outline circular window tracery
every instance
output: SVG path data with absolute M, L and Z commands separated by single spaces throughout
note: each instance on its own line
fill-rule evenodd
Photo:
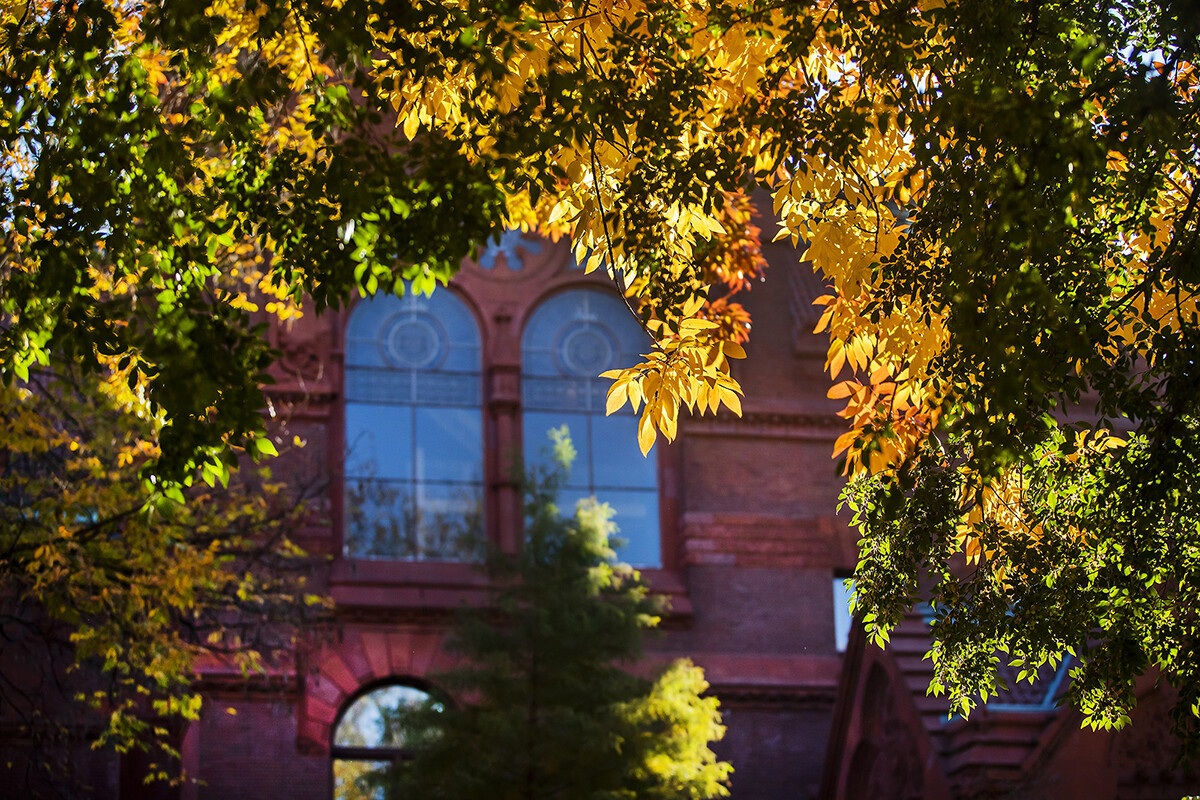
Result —
M 566 374 L 587 378 L 594 378 L 602 372 L 615 367 L 619 348 L 616 338 L 607 328 L 594 321 L 581 321 L 566 326 L 560 334 L 556 349 L 556 356 L 561 370 Z
M 447 339 L 446 331 L 435 318 L 424 312 L 410 312 L 393 317 L 386 325 L 381 341 L 384 356 L 388 363 L 397 368 L 406 369 L 436 369 L 445 358 Z

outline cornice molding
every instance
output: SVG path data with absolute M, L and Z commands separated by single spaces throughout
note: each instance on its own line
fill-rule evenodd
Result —
M 724 408 L 713 417 L 688 417 L 681 421 L 681 426 L 686 434 L 702 436 L 723 436 L 779 438 L 824 439 L 836 436 L 848 428 L 846 421 L 832 413 L 793 412 L 773 410 L 756 410 L 751 408 L 745 410 L 741 418 Z
M 284 403 L 295 404 L 298 410 L 307 406 L 313 406 L 332 403 L 338 399 L 340 393 L 330 390 L 312 390 L 297 386 L 279 385 L 268 385 L 263 387 L 264 394 L 273 401 Z
M 253 696 L 257 698 L 268 696 L 276 696 L 286 698 L 295 698 L 299 693 L 299 678 L 293 670 L 286 674 L 254 675 L 245 675 L 239 672 L 206 673 L 202 671 L 194 686 L 199 691 L 210 697 Z
M 718 697 L 723 708 L 734 710 L 807 711 L 830 711 L 835 703 L 838 689 L 834 686 L 788 686 L 741 684 L 711 684 L 708 692 Z

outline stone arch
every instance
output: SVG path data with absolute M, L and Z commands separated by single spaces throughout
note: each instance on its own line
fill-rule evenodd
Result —
M 301 683 L 301 701 L 298 706 L 298 736 L 301 749 L 310 754 L 327 754 L 334 724 L 348 701 L 370 686 L 394 680 L 396 675 L 422 679 L 431 672 L 447 668 L 453 664 L 444 647 L 445 634 L 438 631 L 397 628 L 368 628 L 347 630 L 338 644 L 321 647 L 310 655 Z

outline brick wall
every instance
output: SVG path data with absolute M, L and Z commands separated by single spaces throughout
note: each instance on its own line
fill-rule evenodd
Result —
M 232 699 L 217 697 L 210 700 L 189 744 L 196 749 L 195 755 L 202 784 L 185 790 L 181 800 L 231 800 L 251 797 L 255 800 L 329 800 L 330 763 L 323 754 L 305 755 L 297 748 L 297 716 L 294 700 L 278 697 Z

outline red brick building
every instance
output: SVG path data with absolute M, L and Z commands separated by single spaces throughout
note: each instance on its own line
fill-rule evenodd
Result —
M 818 792 L 841 663 L 835 640 L 834 579 L 854 565 L 853 538 L 834 512 L 840 481 L 829 455 L 841 423 L 825 395 L 824 346 L 812 334 L 811 300 L 820 288 L 789 247 L 772 250 L 772 279 L 746 296 L 755 323 L 751 354 L 736 374 L 746 391 L 745 415 L 688 419 L 674 445 L 658 444 L 646 460 L 638 454 L 632 416 L 604 417 L 602 369 L 632 363 L 647 343 L 608 281 L 575 268 L 567 245 L 513 234 L 464 267 L 451 289 L 429 298 L 363 301 L 346 312 L 304 317 L 276 342 L 284 352 L 272 396 L 306 446 L 292 468 L 331 475 L 327 512 L 302 538 L 313 551 L 334 554 L 327 581 L 340 620 L 335 638 L 297 656 L 295 667 L 257 684 L 209 674 L 214 700 L 183 740 L 184 762 L 205 783 L 184 790 L 184 797 L 332 798 L 335 727 L 355 698 L 392 683 L 429 689 L 425 676 L 450 663 L 442 648 L 447 612 L 481 597 L 481 577 L 463 556 L 472 529 L 505 548 L 517 545 L 520 501 L 509 464 L 522 450 L 532 460 L 551 425 L 568 423 L 579 455 L 564 499 L 593 492 L 613 505 L 628 545 L 622 552 L 671 603 L 673 610 L 647 645 L 650 660 L 688 656 L 705 669 L 729 729 L 717 752 L 734 765 L 733 788 L 737 798 L 805 798 Z
M 737 800 L 1000 797 L 1174 798 L 1198 789 L 1195 773 L 1175 766 L 1164 695 L 1147 680 L 1133 728 L 1120 736 L 1080 731 L 1077 716 L 1054 708 L 1066 678 L 1053 676 L 964 720 L 947 720 L 944 704 L 925 696 L 927 639 L 919 612 L 906 621 L 887 652 L 866 646 L 861 632 L 852 631 L 834 599 L 855 561 L 855 536 L 835 511 L 841 482 L 829 453 L 844 424 L 826 396 L 825 343 L 811 332 L 820 283 L 787 245 L 767 246 L 771 278 L 744 297 L 755 321 L 749 359 L 735 367 L 746 394 L 744 414 L 684 419 L 677 443 L 657 445 L 648 460 L 637 452 L 631 416 L 605 417 L 600 371 L 635 359 L 646 343 L 609 283 L 575 268 L 566 245 L 510 233 L 434 298 L 365 300 L 342 312 L 309 316 L 271 334 L 282 353 L 271 401 L 306 447 L 287 456 L 283 468 L 300 480 L 326 482 L 300 543 L 330 558 L 321 585 L 337 602 L 335 631 L 253 679 L 211 668 L 202 675 L 209 702 L 180 738 L 184 767 L 199 781 L 178 789 L 142 786 L 138 760 L 81 753 L 79 768 L 98 796 L 331 800 L 337 778 L 394 753 L 354 738 L 356 721 L 372 714 L 370 705 L 438 689 L 429 677 L 452 662 L 444 646 L 450 611 L 484 599 L 484 581 L 470 562 L 482 539 L 512 549 L 520 537 L 520 500 L 512 466 L 519 455 L 534 461 L 547 427 L 567 423 L 579 454 L 565 500 L 593 492 L 613 505 L 628 544 L 622 552 L 672 605 L 659 634 L 646 642 L 649 662 L 687 656 L 701 666 L 721 703 L 728 734 L 714 749 L 734 766 L 733 795 Z
M 925 695 L 932 671 L 924 655 L 930 644 L 921 615 L 914 612 L 894 631 L 887 651 L 868 645 L 861 629 L 851 632 L 823 771 L 822 800 L 858 800 L 866 798 L 949 800 L 956 798 L 1082 798 L 1089 800 L 1175 800 L 1200 793 L 1200 768 L 1176 762 L 1180 743 L 1170 734 L 1170 690 L 1145 676 L 1139 681 L 1132 725 L 1119 733 L 1081 730 L 1081 714 L 1069 708 L 1057 708 L 1072 665 L 1069 660 L 1054 674 L 1045 674 L 1033 685 L 1016 683 L 1016 669 L 1001 669 L 1012 688 L 974 711 L 969 720 L 948 718 L 946 701 Z
M 1146 680 L 1133 728 L 1119 735 L 1080 731 L 1078 714 L 1056 710 L 1067 670 L 1004 697 L 965 721 L 948 719 L 944 702 L 924 696 L 929 677 L 924 624 L 915 612 L 886 652 L 867 646 L 860 631 L 852 631 L 834 600 L 856 560 L 855 537 L 835 511 L 841 482 L 829 453 L 844 424 L 825 395 L 824 339 L 811 333 L 819 281 L 787 245 L 769 246 L 770 279 L 744 297 L 755 323 L 749 358 L 735 367 L 746 394 L 744 414 L 685 419 L 677 443 L 657 445 L 647 461 L 637 452 L 632 417 L 604 417 L 602 370 L 631 363 L 645 342 L 606 279 L 577 270 L 567 246 L 512 233 L 464 268 L 451 289 L 426 300 L 374 300 L 340 313 L 306 317 L 276 341 L 284 352 L 273 397 L 289 411 L 290 429 L 309 443 L 295 469 L 331 476 L 327 508 L 303 539 L 312 551 L 333 554 L 326 587 L 337 603 L 337 636 L 303 652 L 271 679 L 250 683 L 209 674 L 213 702 L 184 738 L 185 766 L 204 783 L 184 789 L 183 798 L 247 797 L 328 800 L 335 792 L 335 760 L 371 756 L 339 740 L 339 724 L 359 711 L 354 702 L 390 685 L 434 691 L 426 676 L 451 663 L 443 648 L 447 611 L 482 598 L 482 579 L 469 563 L 467 530 L 510 549 L 520 538 L 520 502 L 511 466 L 518 453 L 533 461 L 548 427 L 567 422 L 580 455 L 565 500 L 592 492 L 613 504 L 628 545 L 622 552 L 673 605 L 660 634 L 646 643 L 650 661 L 687 656 L 702 666 L 721 704 L 728 732 L 716 751 L 734 765 L 733 796 L 739 800 L 1000 797 L 1168 798 L 1200 789 L 1195 772 L 1175 766 L 1163 692 Z

